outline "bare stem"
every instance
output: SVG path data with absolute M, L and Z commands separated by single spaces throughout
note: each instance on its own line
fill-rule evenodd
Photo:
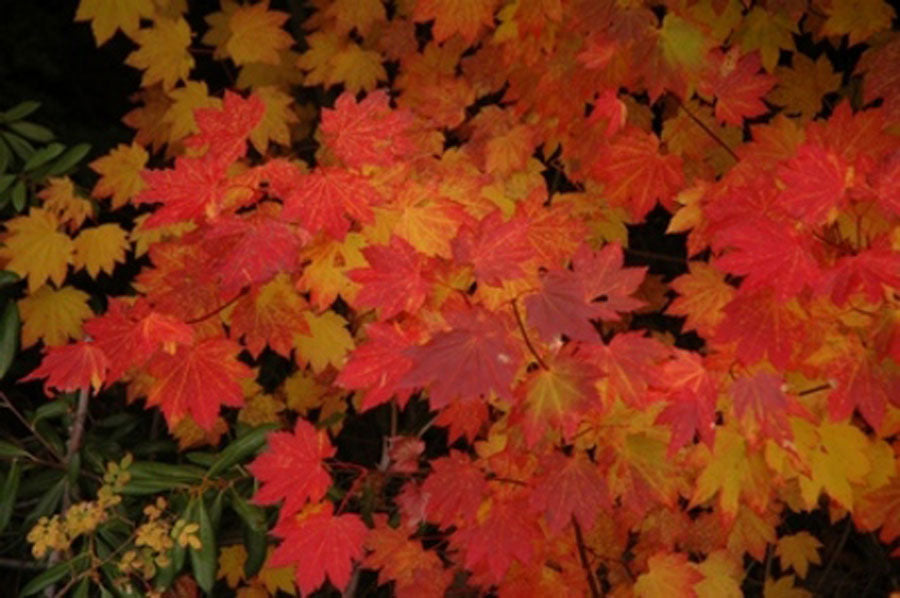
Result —
M 542 369 L 546 370 L 550 369 L 540 356 L 532 344 L 525 328 L 524 323 L 518 308 L 516 299 L 512 299 L 511 303 L 516 320 L 526 345 Z
M 711 129 L 686 107 L 679 97 L 672 95 L 680 109 L 696 124 L 700 127 L 717 143 L 736 161 L 740 160 L 739 156 L 734 151 L 716 132 Z
M 581 528 L 573 513 L 571 520 L 574 530 L 577 546 L 582 567 L 585 573 L 590 591 L 591 598 L 599 598 L 603 595 L 598 581 L 593 570 L 590 565 Z

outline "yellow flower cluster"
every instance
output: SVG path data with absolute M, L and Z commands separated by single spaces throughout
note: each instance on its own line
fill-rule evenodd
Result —
M 132 460 L 131 455 L 127 455 L 120 463 L 109 463 L 104 478 L 104 483 L 98 492 L 97 500 L 79 502 L 69 507 L 63 515 L 54 515 L 50 517 L 41 517 L 27 535 L 27 539 L 32 545 L 32 553 L 35 558 L 42 558 L 50 550 L 64 551 L 69 549 L 74 541 L 80 536 L 92 533 L 97 527 L 107 519 L 109 509 L 121 502 L 120 492 L 128 482 L 130 477 L 127 470 Z

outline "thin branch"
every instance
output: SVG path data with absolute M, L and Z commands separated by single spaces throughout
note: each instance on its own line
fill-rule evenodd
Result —
M 802 391 L 796 392 L 797 396 L 803 396 L 830 389 L 832 388 L 832 385 L 828 383 L 825 383 L 820 385 L 806 389 Z
M 852 517 L 847 516 L 847 521 L 842 534 L 826 565 L 823 570 L 821 577 L 818 580 L 814 589 L 816 594 L 820 590 L 838 558 L 843 551 L 844 546 L 849 537 L 850 532 L 852 528 Z
M 711 129 L 686 107 L 679 97 L 672 95 L 680 109 L 696 124 L 700 127 L 717 143 L 726 150 L 727 153 L 736 161 L 740 161 L 739 157 L 734 151 L 716 132 Z
M 195 324 L 206 320 L 218 314 L 237 301 L 237 300 L 248 292 L 249 287 L 245 287 L 232 298 L 213 310 L 203 315 L 185 322 L 188 324 Z
M 548 371 L 550 369 L 540 356 L 533 345 L 526 331 L 523 320 L 518 308 L 516 299 L 512 299 L 511 303 L 516 320 L 526 345 L 534 357 L 541 368 Z
M 48 451 L 54 458 L 61 461 L 60 455 L 58 455 L 54 447 L 50 444 L 38 433 L 36 429 L 15 407 L 5 393 L 0 390 L 0 400 L 2 400 L 6 408 L 13 412 L 14 415 Z
M 598 581 L 593 570 L 590 566 L 581 528 L 573 513 L 571 520 L 574 530 L 577 546 L 582 567 L 585 573 L 592 598 L 601 598 L 603 594 Z
M 681 264 L 687 264 L 688 262 L 687 258 L 682 258 L 659 253 L 635 249 L 628 247 L 623 247 L 623 251 L 630 254 L 650 259 L 664 261 Z

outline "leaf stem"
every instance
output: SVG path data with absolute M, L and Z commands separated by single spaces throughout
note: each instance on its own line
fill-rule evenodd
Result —
M 526 345 L 534 357 L 541 368 L 548 371 L 550 369 L 540 356 L 531 342 L 524 325 L 524 323 L 517 305 L 517 300 L 514 298 L 511 303 L 516 320 Z
M 701 128 L 717 143 L 736 161 L 740 161 L 739 157 L 729 145 L 726 142 L 695 115 L 692 111 L 687 108 L 678 96 L 671 94 L 679 108 L 696 124 Z
M 590 566 L 581 528 L 573 514 L 570 519 L 573 525 L 577 546 L 582 567 L 585 573 L 592 598 L 600 598 L 603 594 L 594 572 Z

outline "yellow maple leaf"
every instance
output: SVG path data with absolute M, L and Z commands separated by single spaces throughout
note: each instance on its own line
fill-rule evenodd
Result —
M 342 83 L 348 92 L 355 94 L 362 90 L 370 91 L 376 87 L 378 81 L 384 81 L 388 78 L 382 62 L 382 55 L 376 51 L 363 49 L 357 43 L 349 43 L 330 60 L 331 68 L 327 83 L 332 85 Z
M 342 365 L 348 352 L 354 348 L 354 341 L 346 327 L 347 321 L 335 312 L 329 310 L 320 315 L 309 312 L 303 313 L 310 328 L 309 334 L 302 334 L 294 337 L 298 352 L 298 360 L 304 364 L 309 363 L 315 373 L 321 373 L 330 365 L 339 369 Z
M 191 41 L 191 30 L 185 18 L 173 19 L 161 18 L 156 20 L 152 27 L 139 30 L 133 36 L 135 41 L 140 47 L 126 58 L 125 64 L 144 71 L 142 78 L 141 87 L 147 87 L 158 82 L 166 89 L 172 89 L 179 80 L 186 80 L 195 63 L 193 58 L 188 51 Z
M 127 36 L 132 36 L 138 31 L 141 17 L 150 19 L 156 11 L 152 0 L 81 0 L 77 9 L 74 20 L 78 22 L 91 21 L 91 27 L 97 47 L 101 45 L 110 39 L 117 29 L 121 29 Z
M 735 31 L 735 40 L 747 54 L 757 49 L 760 53 L 761 61 L 763 66 L 767 72 L 773 72 L 777 64 L 781 49 L 794 50 L 794 39 L 792 34 L 800 34 L 796 19 L 790 18 L 783 10 L 773 13 L 758 5 L 753 7 L 743 19 Z
M 21 334 L 21 346 L 26 349 L 41 339 L 47 346 L 59 346 L 67 343 L 69 338 L 80 339 L 82 335 L 82 322 L 93 315 L 87 304 L 89 298 L 88 294 L 68 285 L 56 290 L 48 286 L 43 286 L 35 292 L 30 294 L 18 302 L 19 311 L 23 322 Z
M 265 86 L 256 88 L 254 92 L 263 102 L 265 109 L 262 119 L 250 133 L 250 140 L 256 150 L 264 155 L 270 141 L 286 146 L 290 144 L 290 125 L 299 120 L 290 107 L 294 99 L 288 94 L 275 87 Z
M 792 67 L 779 67 L 775 69 L 775 74 L 779 81 L 776 87 L 768 94 L 767 99 L 772 103 L 784 107 L 787 114 L 797 115 L 803 120 L 811 118 L 822 109 L 822 96 L 837 89 L 841 83 L 841 75 L 833 70 L 831 62 L 824 53 L 816 61 L 804 55 L 796 52 L 792 55 Z
M 208 26 L 208 28 L 201 39 L 201 43 L 214 47 L 213 56 L 216 60 L 222 60 L 228 57 L 228 52 L 226 45 L 232 34 L 229 22 L 232 14 L 241 6 L 234 0 L 221 0 L 220 3 L 221 10 L 206 15 L 204 19 Z
M 725 550 L 718 550 L 709 554 L 706 559 L 694 567 L 703 575 L 703 580 L 693 586 L 697 598 L 740 598 L 744 596 L 741 586 L 745 573 L 740 560 Z
M 270 594 L 274 596 L 279 591 L 283 592 L 292 596 L 296 596 L 294 566 L 282 567 L 273 567 L 269 565 L 274 549 L 271 545 L 267 552 L 266 561 L 256 578 L 263 583 Z
M 812 598 L 813 594 L 805 589 L 794 586 L 795 579 L 794 575 L 788 575 L 775 580 L 771 578 L 766 578 L 764 586 L 764 598 Z
M 318 382 L 312 374 L 303 370 L 299 370 L 285 380 L 282 389 L 288 408 L 303 416 L 311 409 L 320 408 L 323 403 L 323 399 L 329 392 L 330 388 Z
M 229 587 L 233 589 L 244 579 L 244 567 L 247 557 L 247 553 L 245 547 L 240 544 L 222 547 L 219 553 L 218 560 L 218 564 L 217 579 L 224 579 Z
M 716 433 L 714 449 L 709 461 L 698 479 L 691 501 L 693 507 L 705 502 L 720 492 L 719 501 L 723 514 L 732 519 L 737 515 L 742 487 L 752 476 L 747 458 L 746 441 L 740 434 L 727 428 L 720 428 Z
M 228 425 L 222 417 L 217 418 L 212 429 L 208 431 L 200 427 L 189 414 L 182 417 L 170 432 L 178 441 L 179 450 L 183 451 L 187 449 L 205 445 L 215 446 L 219 444 L 222 435 L 229 430 Z M 146 396 L 153 379 L 143 381 L 144 388 L 133 393 L 139 396 Z M 128 388 L 131 394 L 133 382 Z
M 334 30 L 341 34 L 346 34 L 355 28 L 364 38 L 375 26 L 387 23 L 387 14 L 382 0 L 332 0 L 324 13 L 327 18 L 333 18 L 335 22 Z
M 134 142 L 139 145 L 150 146 L 155 153 L 168 142 L 171 125 L 163 121 L 163 117 L 173 102 L 159 83 L 148 88 L 142 89 L 132 96 L 132 100 L 136 102 L 141 101 L 144 105 L 130 111 L 122 118 L 122 122 L 136 130 Z
M 420 22 L 435 19 L 432 29 L 432 34 L 438 43 L 445 41 L 457 33 L 468 42 L 473 42 L 482 28 L 493 26 L 495 9 L 497 4 L 496 0 L 421 0 L 415 4 L 413 16 L 414 20 Z
M 334 32 L 316 32 L 306 37 L 306 41 L 308 48 L 297 60 L 296 66 L 300 69 L 307 71 L 305 83 L 310 86 L 327 83 L 331 85 L 330 80 L 332 65 L 332 60 L 342 48 L 342 42 Z
M 141 176 L 141 172 L 144 168 L 149 157 L 147 151 L 140 145 L 134 142 L 130 145 L 120 144 L 106 155 L 93 161 L 88 165 L 101 176 L 92 190 L 92 196 L 98 198 L 110 197 L 113 210 L 122 207 L 144 187 L 144 182 Z
M 181 222 L 168 225 L 159 226 L 148 229 L 143 228 L 143 224 L 151 214 L 147 213 L 134 218 L 135 226 L 129 234 L 129 241 L 134 244 L 135 257 L 140 257 L 148 252 L 149 247 L 155 243 L 160 241 L 179 237 L 188 232 L 192 231 L 196 228 L 196 224 L 189 221 Z
M 800 578 L 806 578 L 809 563 L 817 565 L 821 563 L 818 551 L 823 545 L 816 537 L 805 531 L 801 531 L 796 534 L 783 536 L 779 538 L 775 553 L 780 559 L 783 571 L 789 568 L 793 569 Z
M 279 53 L 279 64 L 272 64 L 257 62 L 249 63 L 242 66 L 235 84 L 238 89 L 258 88 L 268 86 L 289 89 L 299 85 L 304 81 L 304 75 L 296 66 L 300 54 L 290 50 L 285 50 Z
M 43 200 L 42 207 L 52 213 L 58 218 L 60 223 L 65 225 L 70 230 L 78 230 L 86 218 L 93 215 L 94 208 L 90 202 L 76 193 L 74 182 L 66 175 L 65 177 L 54 177 L 49 179 L 45 188 L 36 195 Z
M 817 429 L 805 420 L 794 417 L 791 421 L 794 441 L 799 453 L 810 466 L 810 476 L 800 475 L 799 481 L 802 498 L 808 508 L 812 509 L 817 505 L 820 492 L 824 490 L 834 500 L 846 509 L 852 509 L 854 500 L 854 484 L 863 484 L 871 468 L 871 462 L 867 454 L 869 442 L 865 434 L 856 427 L 848 423 L 824 422 Z
M 828 17 L 822 27 L 821 34 L 828 36 L 833 35 L 838 36 L 849 35 L 849 42 L 851 46 L 865 41 L 875 34 L 890 27 L 895 14 L 894 8 L 882 0 L 841 0 L 829 3 L 824 9 Z
M 96 278 L 101 270 L 111 276 L 116 263 L 125 263 L 125 253 L 129 248 L 128 233 L 115 223 L 107 223 L 100 226 L 82 230 L 73 242 L 74 252 L 73 264 L 76 270 L 84 268 L 91 278 Z
M 28 290 L 30 294 L 40 287 L 49 279 L 57 286 L 62 285 L 67 273 L 68 265 L 72 263 L 73 244 L 70 238 L 58 230 L 59 222 L 56 216 L 43 208 L 31 208 L 28 215 L 14 218 L 5 224 L 10 234 L 4 241 L 3 255 L 11 258 L 5 268 L 28 279 Z
M 231 34 L 225 44 L 228 54 L 237 65 L 255 62 L 279 64 L 279 51 L 289 48 L 295 41 L 281 26 L 290 16 L 286 13 L 268 9 L 268 0 L 255 4 L 241 6 L 233 11 L 227 21 Z
M 648 558 L 648 572 L 639 575 L 634 585 L 634 593 L 637 598 L 663 598 L 673 596 L 692 596 L 692 586 L 702 577 L 688 562 L 686 554 L 660 552 Z
M 257 394 L 246 400 L 238 415 L 238 421 L 254 426 L 279 421 L 279 413 L 285 409 L 284 403 L 279 400 L 275 396 L 267 394 Z
M 204 108 L 221 108 L 221 99 L 210 96 L 206 82 L 187 81 L 184 86 L 173 90 L 169 93 L 172 103 L 162 117 L 163 122 L 169 125 L 169 132 L 167 140 L 170 143 L 180 140 L 192 134 L 199 132 L 194 116 L 195 109 Z
M 725 282 L 725 275 L 709 264 L 692 260 L 689 264 L 689 272 L 673 280 L 670 285 L 679 295 L 667 308 L 665 312 L 686 317 L 683 330 L 695 330 L 703 336 L 711 335 L 724 317 L 723 308 L 731 301 L 735 294 L 735 288 Z
M 365 238 L 360 233 L 349 233 L 342 242 L 328 239 L 304 249 L 303 258 L 311 260 L 304 270 L 303 274 L 298 283 L 299 291 L 311 291 L 311 304 L 319 309 L 326 309 L 339 294 L 352 303 L 360 287 L 345 274 L 351 269 L 367 267 L 368 263 L 360 251 L 366 244 Z

